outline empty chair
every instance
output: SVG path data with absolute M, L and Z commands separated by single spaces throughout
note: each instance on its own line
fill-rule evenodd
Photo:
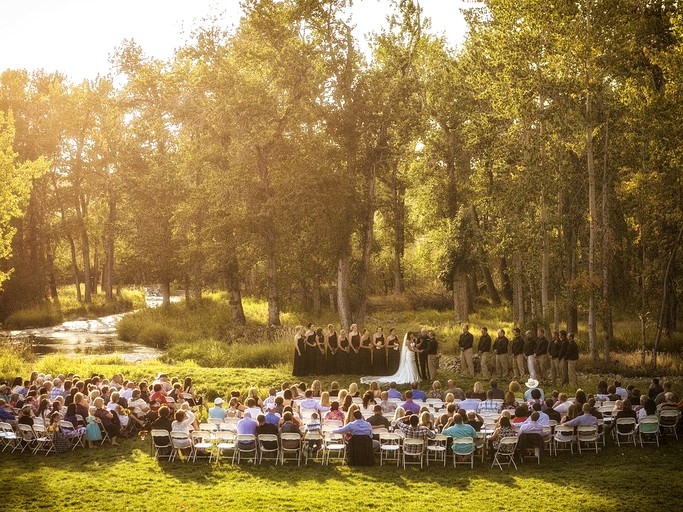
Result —
M 4 452 L 9 446 L 14 450 L 19 440 L 16 434 L 9 423 L 4 422 L 0 422 L 0 441 L 3 446 L 2 451 Z
M 330 460 L 332 459 L 345 461 L 346 457 L 346 444 L 342 434 L 330 434 L 329 436 L 325 436 L 323 447 L 325 460 L 325 464 L 329 465 Z
M 211 460 L 212 458 L 212 451 L 214 446 L 211 432 L 206 430 L 199 430 L 191 432 L 191 438 L 193 446 L 192 461 L 195 462 L 197 457 L 204 458 Z
M 225 456 L 230 453 L 232 463 L 236 455 L 236 450 L 235 433 L 227 431 L 220 431 L 216 433 L 216 448 L 215 455 L 217 464 Z
M 401 442 L 401 436 L 395 433 L 387 433 L 389 432 L 379 434 L 380 450 L 380 465 L 383 465 L 384 461 L 395 461 L 397 466 L 399 465 L 401 457 L 400 458 Z
M 426 461 L 428 466 L 430 461 L 430 460 L 436 462 L 442 462 L 444 467 L 446 464 L 446 458 L 448 437 L 442 434 L 438 434 L 432 439 L 428 439 L 426 447 Z

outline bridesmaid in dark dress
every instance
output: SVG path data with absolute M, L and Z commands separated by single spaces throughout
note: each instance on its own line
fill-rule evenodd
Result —
M 302 326 L 297 326 L 295 330 L 294 340 L 295 344 L 294 361 L 292 374 L 295 376 L 303 376 L 307 375 L 307 370 L 305 366 L 305 352 L 306 348 L 305 344 L 305 340 L 302 334 L 303 328 Z
M 342 329 L 339 334 L 338 343 L 338 351 L 336 357 L 336 362 L 337 366 L 336 371 L 339 374 L 344 374 L 348 373 L 349 369 L 349 364 L 350 352 L 351 350 L 349 340 L 346 331 Z
M 388 356 L 388 362 L 387 375 L 392 375 L 397 372 L 400 359 L 400 347 L 399 340 L 396 333 L 396 329 L 392 328 L 386 340 L 386 344 Z
M 383 329 L 380 325 L 373 337 L 372 371 L 372 375 L 376 375 L 380 376 L 387 375 L 387 355 L 384 336 Z
M 368 329 L 364 329 L 361 338 L 360 342 L 359 365 L 359 370 L 362 375 L 369 375 L 372 371 L 372 354 L 373 350 L 371 336 Z
M 316 340 L 316 332 L 313 330 L 314 324 L 309 322 L 305 335 L 306 344 L 305 359 L 305 368 L 307 372 L 307 375 L 316 374 L 317 370 L 317 360 L 318 346 Z
M 326 343 L 328 348 L 327 361 L 327 374 L 334 374 L 338 373 L 338 337 L 333 324 L 329 324 L 326 336 Z
M 320 375 L 326 375 L 328 371 L 327 370 L 327 347 L 325 341 L 325 336 L 322 328 L 317 328 L 315 338 L 317 347 L 316 356 L 316 373 Z
M 359 369 L 360 357 L 361 337 L 356 324 L 351 324 L 349 337 L 350 341 L 350 348 L 348 362 L 347 373 L 357 373 L 362 374 L 363 372 Z

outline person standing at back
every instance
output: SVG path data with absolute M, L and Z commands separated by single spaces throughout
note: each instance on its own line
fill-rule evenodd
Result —
M 521 336 L 521 332 L 519 328 L 513 328 L 513 335 L 511 351 L 513 358 L 513 373 L 515 380 L 521 381 L 525 375 L 524 354 L 524 341 Z
M 418 367 L 418 372 L 422 380 L 431 380 L 432 377 L 428 374 L 427 361 L 430 348 L 430 339 L 426 329 L 422 328 L 417 338 L 416 343 Z
M 545 334 L 545 329 L 539 328 L 537 331 L 537 337 L 535 349 L 536 370 L 539 379 L 542 380 L 548 377 L 549 366 L 548 361 L 548 352 L 549 344 Z
M 559 336 L 559 331 L 555 331 L 553 334 L 553 338 L 549 345 L 549 350 L 550 364 L 548 380 L 554 382 L 560 375 L 559 355 L 561 342 Z
M 478 352 L 480 360 L 482 376 L 486 379 L 490 379 L 490 355 L 492 342 L 487 327 L 481 327 L 481 334 L 478 345 Z
M 495 373 L 498 378 L 505 379 L 508 377 L 508 349 L 509 341 L 505 335 L 505 331 L 501 328 L 498 332 L 498 336 L 494 342 L 493 347 L 493 351 L 495 354 Z
M 531 379 L 537 380 L 537 375 L 535 365 L 535 355 L 536 341 L 533 337 L 532 331 L 528 329 L 525 333 L 524 346 L 523 352 L 527 362 L 528 371 Z
M 566 356 L 567 351 L 569 346 L 569 341 L 567 337 L 567 333 L 565 330 L 561 330 L 559 334 L 560 334 L 560 346 L 558 354 L 559 365 L 561 372 L 561 384 L 564 385 L 568 384 L 568 362 Z
M 568 345 L 565 357 L 567 364 L 567 369 L 569 384 L 574 388 L 578 388 L 578 382 L 576 372 L 576 366 L 579 359 L 579 348 L 577 342 L 576 343 L 574 333 L 569 333 L 568 338 Z
M 474 369 L 472 357 L 473 336 L 469 331 L 469 325 L 465 325 L 463 328 L 463 332 L 460 336 L 458 344 L 461 352 L 461 375 L 472 377 L 474 374 Z
M 435 331 L 431 330 L 428 334 L 429 338 L 429 344 L 427 354 L 427 361 L 429 376 L 429 380 L 435 380 L 438 367 L 438 342 L 436 338 Z

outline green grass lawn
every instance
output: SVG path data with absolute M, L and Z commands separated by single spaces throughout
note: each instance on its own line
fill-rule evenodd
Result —
M 205 459 L 196 463 L 157 461 L 149 454 L 149 440 L 130 439 L 117 448 L 106 445 L 95 449 L 48 455 L 0 454 L 3 477 L 3 504 L 0 508 L 8 512 L 28 510 L 174 511 L 255 510 L 317 511 L 356 510 L 392 510 L 446 511 L 456 509 L 477 511 L 508 510 L 616 510 L 623 511 L 680 510 L 683 504 L 679 491 L 683 476 L 683 443 L 670 443 L 664 447 L 608 447 L 600 453 L 568 454 L 543 459 L 540 466 L 528 461 L 516 471 L 491 469 L 489 463 L 476 462 L 474 471 L 464 467 L 409 467 L 407 471 L 393 466 L 356 468 L 332 464 L 326 467 L 313 462 L 307 467 L 242 464 L 238 466 L 209 464 Z

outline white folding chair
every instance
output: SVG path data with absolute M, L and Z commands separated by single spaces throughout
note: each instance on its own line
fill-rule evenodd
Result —
M 325 464 L 329 465 L 331 459 L 345 461 L 346 457 L 346 444 L 342 434 L 331 434 L 325 436 L 323 447 L 325 458 Z
M 442 434 L 438 434 L 432 439 L 428 439 L 426 447 L 426 462 L 428 467 L 430 460 L 436 462 L 442 462 L 444 467 L 446 464 L 446 458 L 448 437 Z
M 170 461 L 175 461 L 176 456 L 182 459 L 185 457 L 181 450 L 190 450 L 186 460 L 192 460 L 194 453 L 194 449 L 190 435 L 188 433 L 180 431 L 172 431 L 170 433 L 173 449 Z
M 656 443 L 658 447 L 659 445 L 660 426 L 658 417 L 654 415 L 641 418 L 638 424 L 638 434 L 641 446 L 641 449 L 648 442 L 646 439 L 654 437 L 654 441 L 649 441 L 651 443 Z
M 35 434 L 32 427 L 29 425 L 19 423 L 17 426 L 19 441 L 13 450 L 13 452 L 18 449 L 23 453 L 27 448 L 32 452 L 35 447 Z
M 76 429 L 74 429 L 73 425 L 70 421 L 59 420 L 59 426 L 60 430 L 66 435 L 69 442 L 73 451 L 78 446 L 85 448 L 86 435 L 84 431 L 81 435 L 76 434 Z
M 0 441 L 3 445 L 2 452 L 4 452 L 6 448 L 10 447 L 14 450 L 19 440 L 11 425 L 5 422 L 0 422 Z
M 109 441 L 111 444 L 111 439 L 108 433 L 104 427 L 101 420 L 99 418 L 95 417 L 94 416 L 93 420 L 95 424 L 97 424 L 100 429 L 102 437 L 101 444 L 101 445 L 105 443 L 105 441 Z
M 676 410 L 670 409 L 664 409 L 659 413 L 659 417 L 660 427 L 663 435 L 667 435 L 669 433 L 673 433 L 677 441 L 678 437 L 677 429 L 680 416 L 680 412 Z
M 616 418 L 616 424 L 613 432 L 615 436 L 618 446 L 621 446 L 621 439 L 625 437 L 625 442 L 632 442 L 633 445 L 636 446 L 636 419 L 632 418 Z
M 555 433 L 553 437 L 553 444 L 556 457 L 559 451 L 570 451 L 573 455 L 573 448 L 576 438 L 574 430 L 574 427 L 562 425 L 557 425 L 555 428 Z
M 506 465 L 508 468 L 511 463 L 517 470 L 517 467 L 514 458 L 518 441 L 518 437 L 505 437 L 500 439 L 498 447 L 495 453 L 491 467 L 493 468 L 497 464 L 502 472 L 502 465 L 503 461 L 507 460 Z
M 454 469 L 458 465 L 469 465 L 473 470 L 474 466 L 474 457 L 475 447 L 474 440 L 470 437 L 465 438 L 453 438 L 453 463 Z M 457 460 L 463 457 L 467 460 Z
M 238 434 L 235 439 L 236 441 L 236 446 L 235 450 L 236 460 L 238 465 L 244 455 L 251 461 L 255 461 L 257 457 L 257 443 L 256 436 L 249 434 Z
M 286 460 L 296 460 L 299 466 L 301 464 L 302 446 L 301 435 L 296 433 L 282 433 L 280 436 L 280 462 L 283 466 Z M 288 457 L 292 455 L 295 457 Z
M 403 467 L 405 470 L 406 465 L 415 464 L 419 464 L 421 468 L 423 467 L 425 443 L 423 439 L 417 438 L 406 438 L 403 440 L 402 453 Z
M 308 460 L 318 461 L 322 463 L 324 462 L 324 452 L 323 448 L 324 438 L 322 434 L 317 432 L 308 432 L 304 435 L 302 451 L 303 450 L 305 464 L 308 464 Z
M 236 454 L 236 450 L 235 433 L 227 431 L 220 431 L 216 433 L 216 442 L 217 440 L 215 456 L 217 464 L 228 451 L 231 455 L 231 462 L 234 462 Z
M 599 450 L 598 444 L 599 444 L 598 426 L 578 426 L 577 429 L 577 444 L 580 455 L 582 453 L 581 449 L 583 443 L 589 446 L 594 443 L 595 451 L 597 454 Z
M 163 429 L 152 429 L 150 433 L 154 449 L 154 456 L 156 459 L 165 458 L 170 461 L 173 454 L 173 447 L 171 437 L 169 432 Z
M 193 454 L 192 461 L 195 462 L 197 457 L 212 460 L 212 453 L 214 445 L 213 441 L 212 432 L 205 430 L 199 430 L 191 432 L 191 438 L 193 446 Z
M 258 446 L 258 463 L 261 464 L 263 460 L 273 460 L 277 466 L 280 453 L 279 439 L 276 434 L 260 434 L 257 436 Z
M 35 424 L 33 428 L 35 436 L 35 447 L 33 451 L 34 455 L 40 451 L 44 451 L 46 456 L 52 451 L 56 451 L 54 442 L 54 438 L 52 434 L 48 431 L 44 425 L 39 425 Z
M 401 447 L 401 436 L 395 433 L 390 433 L 380 433 L 379 437 L 380 447 L 380 465 L 383 465 L 384 461 L 396 461 L 396 465 L 398 466 L 401 459 L 400 455 Z

